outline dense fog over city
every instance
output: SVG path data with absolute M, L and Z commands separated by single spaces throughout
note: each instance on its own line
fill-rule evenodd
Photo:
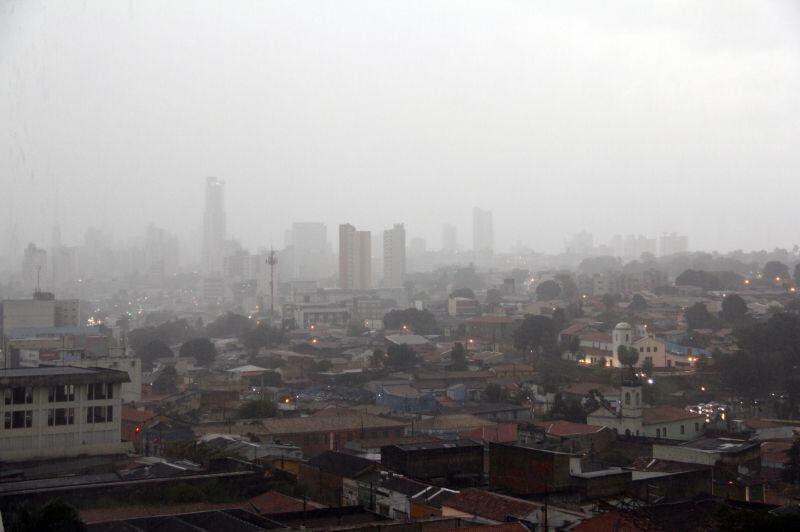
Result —
M 14 532 L 219 531 L 618 532 L 750 532 L 795 530 L 800 519 L 800 152 L 800 5 L 797 1 L 395 0 L 0 0 L 0 529 Z
M 409 233 L 439 247 L 442 223 L 454 224 L 465 237 L 470 231 L 473 205 L 494 211 L 498 249 L 507 250 L 518 243 L 540 252 L 559 252 L 567 236 L 587 228 L 605 240 L 616 234 L 691 233 L 693 249 L 724 250 L 792 247 L 800 158 L 795 147 L 800 119 L 800 7 L 794 2 L 657 2 L 643 9 L 638 2 L 388 2 L 172 2 L 111 0 L 100 2 L 0 2 L 0 171 L 3 181 L 2 245 L 18 255 L 28 242 L 48 243 L 57 224 L 67 245 L 81 244 L 88 227 L 107 229 L 117 241 L 140 237 L 149 222 L 178 235 L 192 256 L 198 252 L 205 175 L 225 180 L 229 232 L 249 248 L 283 244 L 283 233 L 292 221 L 325 221 L 335 246 L 335 225 L 344 221 L 375 231 L 403 220 Z

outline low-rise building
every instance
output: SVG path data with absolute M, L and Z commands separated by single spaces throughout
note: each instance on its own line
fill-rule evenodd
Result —
M 91 454 L 112 454 L 125 452 L 132 447 L 121 440 L 121 384 L 130 380 L 125 371 L 100 368 L 65 367 L 23 368 L 0 370 L 0 389 L 4 398 L 0 406 L 4 423 L 0 435 L 0 456 L 6 461 L 57 458 Z
M 417 480 L 434 482 L 440 485 L 444 483 L 451 485 L 475 485 L 483 479 L 484 459 L 484 446 L 471 440 L 462 439 L 460 440 L 392 445 L 381 448 L 381 463 L 387 468 Z

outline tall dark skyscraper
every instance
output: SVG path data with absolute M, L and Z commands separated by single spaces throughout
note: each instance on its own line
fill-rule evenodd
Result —
M 226 217 L 224 209 L 224 182 L 214 177 L 207 177 L 205 191 L 205 207 L 203 221 L 202 264 L 203 272 L 207 274 L 221 274 L 222 270 L 226 230 Z

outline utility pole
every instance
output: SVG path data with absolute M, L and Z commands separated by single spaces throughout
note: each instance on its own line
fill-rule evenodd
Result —
M 278 262 L 277 257 L 272 247 L 267 258 L 266 263 L 270 268 L 270 312 L 269 317 L 271 321 L 274 320 L 274 272 L 275 266 Z

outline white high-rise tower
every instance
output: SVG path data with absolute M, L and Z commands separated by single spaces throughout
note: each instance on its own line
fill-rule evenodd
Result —
M 221 274 L 222 270 L 226 231 L 226 217 L 224 209 L 224 182 L 214 177 L 207 177 L 205 191 L 205 208 L 203 220 L 202 263 L 204 274 Z

